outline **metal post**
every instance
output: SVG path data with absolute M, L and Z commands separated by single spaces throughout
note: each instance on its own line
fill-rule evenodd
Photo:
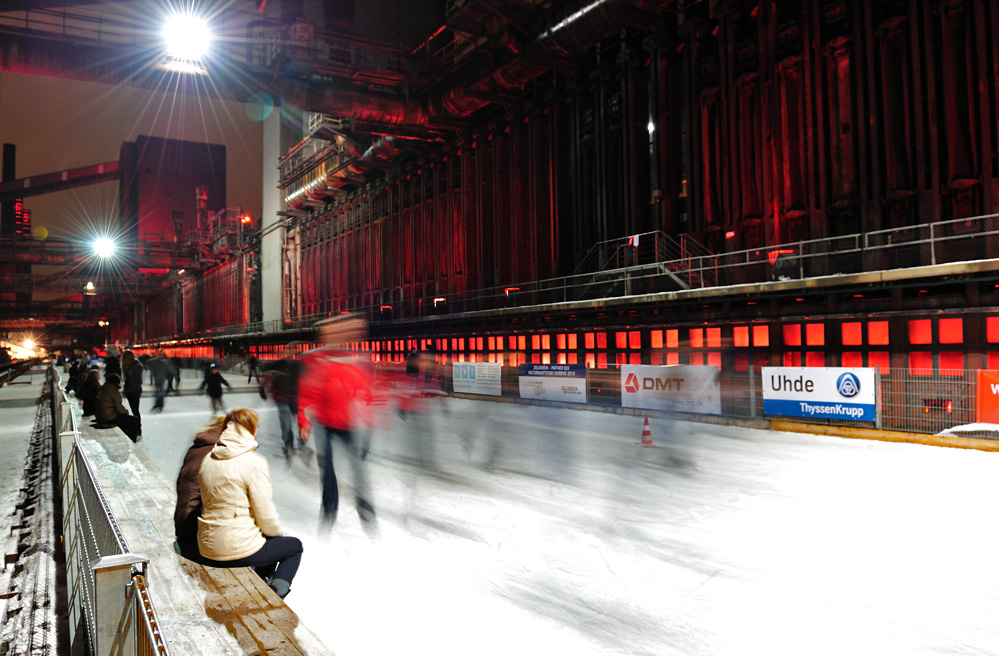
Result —
M 876 429 L 881 430 L 882 426 L 881 397 L 881 383 L 880 366 L 875 367 L 875 394 L 876 398 L 875 413 L 875 421 Z
M 93 607 L 96 644 L 94 653 L 98 656 L 117 654 L 135 654 L 135 636 L 138 623 L 134 613 L 130 590 L 133 566 L 141 564 L 144 570 L 149 561 L 147 557 L 141 554 L 127 553 L 101 557 L 90 564 L 94 577 L 95 598 Z
M 930 223 L 929 226 L 930 243 L 931 251 L 931 264 L 936 265 L 935 241 L 934 238 L 934 223 Z
M 756 406 L 755 375 L 755 365 L 750 364 L 748 369 L 749 373 L 749 387 L 750 409 L 750 418 L 756 418 L 757 414 Z

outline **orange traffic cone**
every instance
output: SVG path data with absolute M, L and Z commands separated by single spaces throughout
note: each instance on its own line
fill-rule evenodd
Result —
M 649 420 L 646 416 L 643 430 L 641 444 L 644 447 L 653 447 L 654 445 L 652 440 L 649 422 Z

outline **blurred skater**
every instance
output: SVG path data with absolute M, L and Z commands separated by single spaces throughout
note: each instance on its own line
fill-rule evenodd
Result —
M 250 383 L 255 377 L 259 385 L 260 379 L 258 369 L 259 362 L 257 357 L 251 354 L 247 359 L 248 376 L 247 383 Z
M 164 402 L 170 380 L 175 376 L 175 366 L 171 360 L 164 356 L 161 349 L 157 349 L 156 355 L 148 360 L 145 365 L 150 372 L 151 378 L 155 388 L 153 412 L 161 412 L 164 407 Z
M 205 390 L 211 399 L 212 411 L 216 413 L 226 411 L 222 400 L 223 392 L 222 386 L 224 385 L 231 390 L 231 386 L 220 373 L 217 365 L 212 364 L 207 375 L 199 388 L 199 392 Z
M 282 599 L 288 594 L 300 564 L 303 548 L 299 539 L 282 534 L 273 500 L 273 491 L 266 459 L 256 453 L 258 446 L 255 436 L 260 418 L 254 410 L 238 408 L 225 415 L 219 439 L 202 462 L 199 472 L 199 484 L 203 507 L 198 522 L 197 540 L 200 555 L 206 565 L 225 568 L 250 566 Z
M 186 453 L 176 482 L 177 500 L 174 517 L 176 539 L 181 555 L 190 560 L 197 562 L 202 562 L 197 542 L 198 519 L 202 513 L 202 502 L 198 476 L 202 462 L 219 439 L 226 417 L 220 414 L 206 427 L 195 436 L 193 443 Z
M 297 393 L 299 370 L 298 364 L 293 358 L 286 355 L 264 374 L 259 385 L 260 397 L 265 400 L 269 398 L 275 402 L 278 412 L 284 457 L 290 462 L 296 447 L 293 425 L 298 408 Z M 305 442 L 299 438 L 297 447 L 308 457 L 306 453 Z
M 331 527 L 336 520 L 339 502 L 339 493 L 333 458 L 333 446 L 336 438 L 345 445 L 353 469 L 357 511 L 365 525 L 372 525 L 376 519 L 366 475 L 357 443 L 357 431 L 367 425 L 372 397 L 370 372 L 355 361 L 351 352 L 340 349 L 346 344 L 363 339 L 366 334 L 366 321 L 346 314 L 345 317 L 322 326 L 319 333 L 319 341 L 328 346 L 307 353 L 303 359 L 298 398 L 298 417 L 300 437 L 304 441 L 310 438 L 314 426 L 317 437 L 316 449 L 322 455 L 322 509 L 324 522 Z

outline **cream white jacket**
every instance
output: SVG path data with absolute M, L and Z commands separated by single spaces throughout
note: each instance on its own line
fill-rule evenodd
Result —
M 220 561 L 230 561 L 247 557 L 259 551 L 265 543 L 264 536 L 272 537 L 282 535 L 272 497 L 272 488 L 267 460 L 255 452 L 258 445 L 253 435 L 236 424 L 229 424 L 208 456 L 204 458 L 199 471 L 199 479 L 203 508 L 198 527 L 198 543 L 201 556 Z

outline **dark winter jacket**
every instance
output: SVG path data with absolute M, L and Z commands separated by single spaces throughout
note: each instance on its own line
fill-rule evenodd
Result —
M 265 373 L 260 383 L 261 398 L 270 398 L 277 403 L 286 404 L 294 408 L 297 403 L 297 393 L 298 363 L 290 359 L 283 359 L 277 363 L 275 367 Z
M 208 395 L 212 398 L 221 398 L 222 394 L 222 384 L 231 389 L 231 385 L 224 379 L 220 373 L 217 372 L 208 374 L 199 388 L 199 391 L 207 388 Z
M 83 416 L 92 416 L 95 412 L 97 397 L 101 389 L 101 385 L 97 379 L 88 377 L 82 384 L 78 393 L 78 397 L 82 402 Z
M 97 396 L 94 415 L 97 422 L 104 423 L 110 423 L 115 421 L 118 415 L 127 415 L 129 414 L 122 404 L 122 397 L 117 385 L 106 383 L 101 387 Z
M 209 453 L 220 437 L 221 427 L 212 427 L 198 433 L 186 454 L 176 483 L 177 501 L 174 517 L 176 536 L 179 542 L 197 542 L 198 518 L 201 514 L 202 504 L 198 477 L 202 461 Z
M 142 390 L 142 383 L 144 366 L 136 360 L 124 374 L 124 391 L 126 395 L 133 394 L 141 394 Z

